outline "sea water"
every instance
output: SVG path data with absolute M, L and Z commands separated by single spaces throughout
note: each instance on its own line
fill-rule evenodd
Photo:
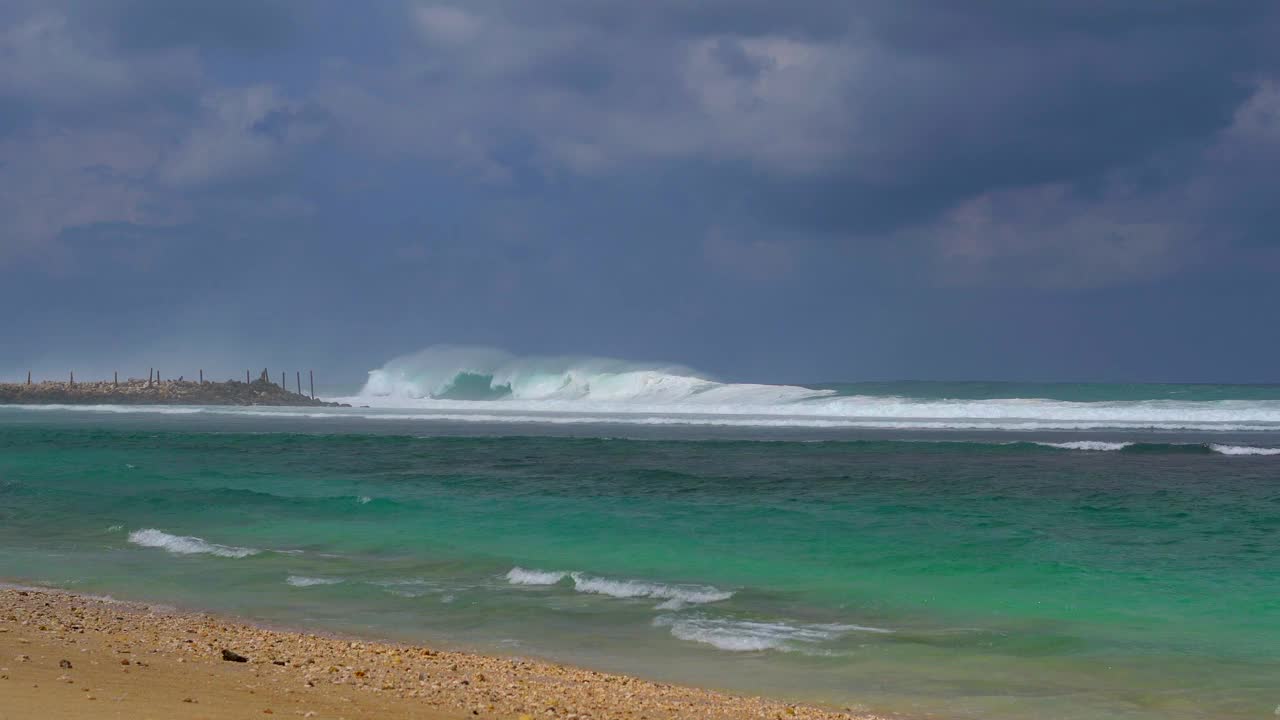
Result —
M 1024 386 L 981 383 L 802 386 L 705 386 L 692 389 L 609 390 L 604 399 L 576 389 L 520 398 L 491 376 L 478 384 L 498 391 L 477 401 L 371 388 L 351 398 L 378 407 L 341 409 L 95 408 L 0 408 L 0 579 L 231 613 L 271 623 L 559 660 L 654 678 L 859 708 L 960 718 L 1264 718 L 1280 700 L 1280 392 L 1268 386 Z

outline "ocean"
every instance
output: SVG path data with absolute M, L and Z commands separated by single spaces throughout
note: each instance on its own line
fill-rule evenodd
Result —
M 556 660 L 664 680 L 857 708 L 951 718 L 1259 718 L 1273 716 L 1280 696 L 1280 386 L 915 383 L 736 385 L 711 381 L 681 368 L 487 357 L 458 360 L 451 351 L 391 363 L 345 399 L 353 408 L 0 407 L 0 579 L 234 614 L 264 622 Z

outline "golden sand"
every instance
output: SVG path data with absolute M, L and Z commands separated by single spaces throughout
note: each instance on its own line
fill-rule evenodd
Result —
M 324 719 L 413 718 L 428 720 L 475 718 L 584 720 L 593 719 L 664 720 L 674 718 L 721 720 L 830 720 L 874 717 L 653 682 L 539 661 L 496 657 L 269 629 L 208 615 L 86 597 L 60 591 L 0 588 L 0 720 L 111 718 L 172 720 L 276 716 Z M 224 659 L 224 650 L 244 658 L 244 662 Z

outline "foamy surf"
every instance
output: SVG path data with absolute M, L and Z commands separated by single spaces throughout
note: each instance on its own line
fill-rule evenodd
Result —
M 447 401 L 425 400 L 409 404 L 382 405 L 359 396 L 325 398 L 366 408 L 317 411 L 206 408 L 207 413 L 321 420 L 359 419 L 373 421 L 407 421 L 498 424 L 537 424 L 571 426 L 625 426 L 832 429 L 1013 431 L 1018 432 L 1111 430 L 1225 432 L 1280 431 L 1280 412 L 1262 421 L 1188 418 L 1159 420 L 1139 414 L 1114 419 L 1082 417 L 1076 420 L 1024 418 L 1001 419 L 977 417 L 927 417 L 907 418 L 835 416 L 816 411 L 811 407 L 788 408 L 764 407 L 704 407 L 569 403 L 520 403 L 512 401 Z
M 842 391 L 796 385 L 725 382 L 682 365 L 592 357 L 520 357 L 492 347 L 435 346 L 414 354 L 395 358 L 370 373 L 362 389 L 355 395 L 325 399 L 351 404 L 351 408 L 265 408 L 96 405 L 10 406 L 19 411 L 61 411 L 81 413 L 146 413 L 168 415 L 222 415 L 319 420 L 409 421 L 516 424 L 903 430 L 1046 431 L 1136 430 L 1140 431 L 1237 432 L 1280 431 L 1280 401 L 1272 391 L 1261 391 L 1256 400 L 1220 393 L 1201 400 L 1165 391 L 1152 399 L 1134 399 L 1133 393 L 1119 395 L 1130 399 L 1097 399 L 1098 393 L 1070 396 L 1072 400 L 1041 397 L 955 397 L 921 394 L 921 384 L 892 384 L 885 394 L 847 394 L 858 390 L 851 385 Z M 1021 392 L 1053 392 L 1042 387 L 1018 386 Z M 1061 445 L 1065 449 L 1107 450 L 1112 448 Z
M 1225 455 L 1242 456 L 1265 456 L 1280 455 L 1280 448 L 1267 447 L 1239 446 L 1216 444 L 1209 444 L 1210 449 L 1217 453 Z
M 1133 445 L 1133 442 L 1080 441 L 1070 441 L 1068 442 L 1035 442 L 1036 445 L 1061 449 L 1091 451 L 1099 452 L 1116 451 L 1122 450 Z
M 843 395 L 834 390 L 793 385 L 722 382 L 684 366 L 588 357 L 519 357 L 495 348 L 439 346 L 398 358 L 371 372 L 363 389 L 356 396 L 328 398 L 353 405 L 352 414 L 370 419 L 423 420 L 457 422 L 757 427 L 1031 431 L 1125 429 L 1199 431 L 1241 431 L 1280 430 L 1280 399 L 1185 400 L 1177 399 L 1090 401 L 1019 397 L 976 399 L 882 395 Z M 311 411 L 307 417 L 344 417 L 350 414 Z
M 242 558 L 258 554 L 260 549 L 222 545 L 208 542 L 198 537 L 173 535 L 154 528 L 134 530 L 128 536 L 128 541 L 138 546 L 162 549 L 174 554 L 186 555 L 205 554 L 231 558 Z
M 566 571 L 552 571 L 530 570 L 514 566 L 505 576 L 509 583 L 515 585 L 547 586 L 557 584 L 570 574 Z
M 705 604 L 728 600 L 735 593 L 706 585 L 666 584 L 635 580 L 605 578 L 574 571 L 554 571 L 532 570 L 514 567 L 506 575 L 507 582 L 514 585 L 549 586 L 559 584 L 567 578 L 571 580 L 575 591 L 580 593 L 600 595 L 621 599 L 645 598 L 667 601 L 658 607 L 673 609 L 685 604 Z
M 473 401 L 393 398 L 359 395 L 324 399 L 356 406 L 351 408 L 279 408 L 116 406 L 2 406 L 0 412 L 52 411 L 250 417 L 282 420 L 457 423 L 578 426 L 620 426 L 900 430 L 958 430 L 1006 432 L 1081 431 L 1280 432 L 1280 401 L 1159 401 L 1095 403 L 1029 399 L 929 401 L 912 398 L 845 396 L 820 401 L 790 400 L 774 404 L 689 401 L 658 403 L 635 401 L 495 400 Z
M 768 622 L 694 616 L 663 615 L 652 620 L 655 627 L 668 627 L 674 638 L 709 645 L 718 649 L 733 652 L 757 652 L 769 650 L 815 654 L 824 654 L 821 645 L 841 638 L 852 633 L 890 634 L 894 631 L 889 629 L 848 624 L 809 624 L 778 621 Z
M 341 584 L 345 580 L 337 578 L 327 578 L 293 575 L 286 577 L 286 583 L 292 586 L 302 588 L 318 586 L 324 586 Z
M 631 580 L 614 580 L 586 575 L 582 573 L 569 573 L 577 592 L 604 595 L 617 598 L 649 598 L 693 604 L 703 604 L 724 601 L 732 597 L 733 593 L 710 586 L 700 585 L 671 585 Z

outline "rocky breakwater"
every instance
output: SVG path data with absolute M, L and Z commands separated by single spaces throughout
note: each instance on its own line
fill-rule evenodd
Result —
M 316 399 L 290 391 L 270 381 L 265 370 L 253 383 L 234 380 L 223 382 L 179 380 L 154 380 L 131 379 L 124 381 L 56 382 L 46 381 L 32 384 L 0 383 L 0 404 L 39 404 L 195 405 L 341 407 L 345 405 Z

